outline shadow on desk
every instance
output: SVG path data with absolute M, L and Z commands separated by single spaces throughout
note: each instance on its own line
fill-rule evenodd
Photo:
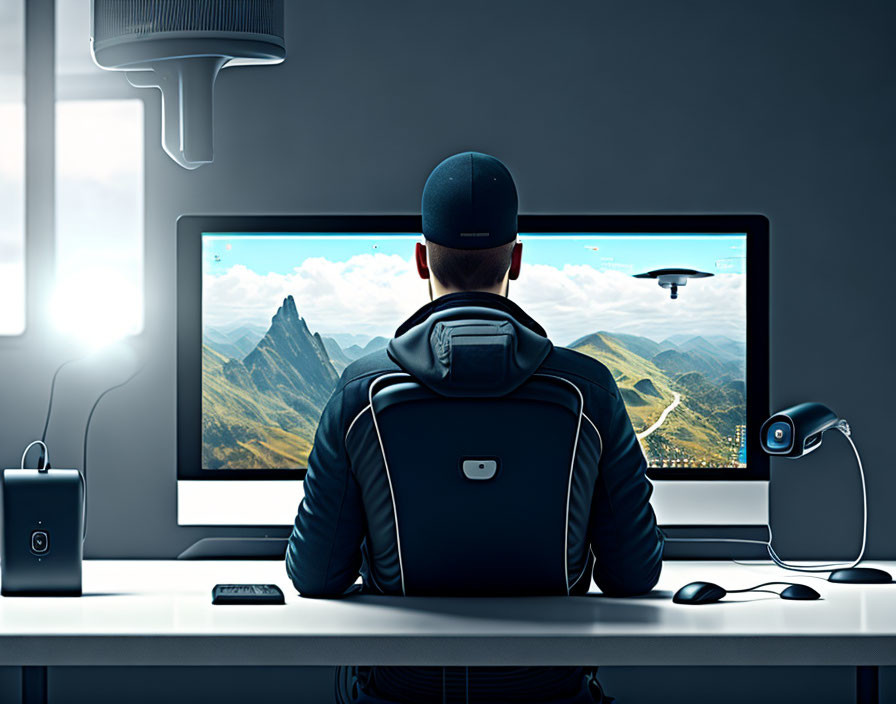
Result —
M 582 623 L 591 622 L 652 623 L 659 620 L 659 605 L 652 603 L 643 603 L 647 600 L 668 602 L 671 598 L 671 591 L 657 591 L 638 598 L 612 598 L 599 594 L 565 597 L 506 597 L 498 598 L 476 597 L 405 597 L 366 595 L 351 596 L 346 599 L 359 604 L 460 617 L 466 619 L 499 620 L 544 623 Z

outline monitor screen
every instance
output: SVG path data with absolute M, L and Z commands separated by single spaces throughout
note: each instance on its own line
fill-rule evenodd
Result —
M 715 470 L 746 468 L 746 323 L 746 234 L 651 233 L 520 233 L 524 247 L 521 277 L 510 285 L 510 297 L 544 327 L 553 343 L 601 360 L 615 377 L 650 468 Z M 399 324 L 429 300 L 428 283 L 418 277 L 413 258 L 417 234 L 206 232 L 202 233 L 202 387 L 201 392 L 202 468 L 209 470 L 305 469 L 320 415 L 343 370 L 357 358 L 385 346 Z

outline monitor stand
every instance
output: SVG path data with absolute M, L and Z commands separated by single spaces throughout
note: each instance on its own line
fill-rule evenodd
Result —
M 180 553 L 177 559 L 182 560 L 214 560 L 223 559 L 246 560 L 284 560 L 287 543 L 287 537 L 207 537 L 199 540 Z

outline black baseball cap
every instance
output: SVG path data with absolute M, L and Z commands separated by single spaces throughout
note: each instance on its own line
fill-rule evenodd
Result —
M 468 250 L 493 248 L 515 241 L 517 233 L 518 196 L 512 176 L 506 166 L 494 157 L 479 152 L 464 152 L 445 159 L 432 172 L 425 183 L 422 199 L 422 233 L 426 240 L 451 248 Z

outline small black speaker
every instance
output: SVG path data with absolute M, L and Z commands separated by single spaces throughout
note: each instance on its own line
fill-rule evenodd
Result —
M 85 486 L 81 472 L 73 469 L 5 469 L 2 473 L 2 541 L 0 545 L 0 575 L 3 596 L 35 596 L 40 595 L 81 596 L 82 576 Z

